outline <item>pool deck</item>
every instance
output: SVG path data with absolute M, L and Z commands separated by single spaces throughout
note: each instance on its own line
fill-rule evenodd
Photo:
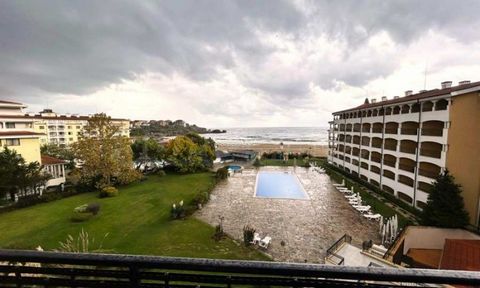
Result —
M 326 251 L 333 243 L 346 233 L 354 237 L 353 244 L 361 247 L 361 241 L 372 239 L 374 242 L 379 240 L 378 229 L 378 222 L 367 220 L 351 207 L 341 193 L 335 190 L 326 174 L 320 174 L 310 169 L 298 167 L 262 167 L 258 169 L 246 169 L 241 173 L 237 173 L 224 182 L 218 184 L 212 193 L 211 199 L 207 205 L 194 215 L 200 219 L 215 226 L 220 222 L 219 217 L 224 217 L 223 224 L 225 232 L 239 241 L 243 241 L 243 227 L 248 224 L 256 229 L 262 237 L 269 236 L 273 238 L 269 247 L 265 252 L 273 257 L 275 261 L 323 263 Z M 256 176 L 258 171 L 294 171 L 311 199 L 308 200 L 262 198 L 254 197 Z

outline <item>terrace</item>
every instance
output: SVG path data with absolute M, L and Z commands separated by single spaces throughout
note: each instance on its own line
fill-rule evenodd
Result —
M 378 241 L 378 223 L 367 220 L 351 207 L 342 195 L 335 190 L 326 174 L 320 174 L 310 169 L 299 167 L 262 167 L 259 171 L 274 171 L 295 173 L 308 196 L 308 200 L 262 198 L 254 197 L 256 180 L 258 169 L 245 169 L 242 174 L 236 174 L 223 183 L 218 184 L 212 193 L 212 198 L 206 206 L 195 215 L 211 225 L 218 225 L 219 217 L 223 217 L 223 229 L 234 238 L 241 241 L 243 237 L 243 227 L 247 224 L 255 228 L 260 235 L 272 237 L 272 242 L 266 252 L 277 261 L 323 263 L 328 247 L 347 232 L 356 235 L 357 245 L 361 245 L 360 241 L 369 240 Z

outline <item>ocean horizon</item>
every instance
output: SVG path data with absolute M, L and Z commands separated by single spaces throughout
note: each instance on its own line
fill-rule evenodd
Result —
M 221 128 L 221 130 L 226 130 L 226 133 L 211 133 L 203 134 L 204 137 L 210 137 L 216 142 L 222 144 L 277 144 L 281 143 L 288 144 L 326 145 L 328 144 L 328 127 L 236 127 L 234 128 Z

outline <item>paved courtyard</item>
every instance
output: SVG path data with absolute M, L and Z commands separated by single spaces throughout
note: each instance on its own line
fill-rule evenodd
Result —
M 278 199 L 254 197 L 256 175 L 259 170 L 253 169 L 246 169 L 240 174 L 236 174 L 216 187 L 208 204 L 195 214 L 198 218 L 209 223 L 214 226 L 220 222 L 219 217 L 224 217 L 223 224 L 225 232 L 239 241 L 243 241 L 243 227 L 247 224 L 255 228 L 261 237 L 268 236 L 272 237 L 272 241 L 266 252 L 277 261 L 323 263 L 326 251 L 333 243 L 346 233 L 352 236 L 353 240 L 352 244 L 356 244 L 361 247 L 362 241 L 371 239 L 375 242 L 379 240 L 378 229 L 378 222 L 368 221 L 349 205 L 347 200 L 332 186 L 328 175 L 319 173 L 309 169 L 298 167 L 262 167 L 259 171 L 295 171 L 309 196 L 309 200 Z

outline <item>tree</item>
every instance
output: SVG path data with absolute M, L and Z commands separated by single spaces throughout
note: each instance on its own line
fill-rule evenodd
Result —
M 208 138 L 208 139 L 201 136 L 196 133 L 189 133 L 185 135 L 187 136 L 186 137 L 190 138 L 198 147 L 200 154 L 203 163 L 204 169 L 213 167 L 213 160 L 215 160 L 215 143 L 212 138 Z
M 135 160 L 143 158 L 154 161 L 155 160 L 162 160 L 165 156 L 165 147 L 152 138 L 147 139 L 149 140 L 136 140 L 131 146 L 133 153 L 133 157 Z
M 37 162 L 26 163 L 24 159 L 16 151 L 8 149 L 6 146 L 5 148 L 0 154 L 0 197 L 10 196 L 11 200 L 14 200 L 16 194 L 24 195 L 28 192 L 36 194 L 44 187 L 46 183 L 51 177 L 43 171 L 41 165 Z
M 127 137 L 116 135 L 120 128 L 114 124 L 109 117 L 102 113 L 94 115 L 88 122 L 81 133 L 78 141 L 72 145 L 75 156 L 81 163 L 81 168 L 76 171 L 80 176 L 81 181 L 91 182 L 99 189 L 116 184 L 127 184 L 136 180 L 140 179 L 141 175 L 133 169 L 132 152 L 129 141 Z
M 179 172 L 184 173 L 188 173 L 195 172 L 199 171 L 203 169 L 203 160 L 198 146 L 189 138 L 185 136 L 179 136 L 169 141 L 167 145 L 167 161 L 171 163 Z
M 75 167 L 74 158 L 74 152 L 70 149 L 66 147 L 62 147 L 58 145 L 54 144 L 46 144 L 41 146 L 41 153 L 42 155 L 46 155 L 57 158 L 67 161 L 67 168 L 72 169 Z
M 428 197 L 427 204 L 422 213 L 421 221 L 423 225 L 450 228 L 462 228 L 468 225 L 469 218 L 464 206 L 464 202 L 461 193 L 461 186 L 455 183 L 454 178 L 447 169 L 445 172 L 439 175 L 434 183 L 430 193 Z

